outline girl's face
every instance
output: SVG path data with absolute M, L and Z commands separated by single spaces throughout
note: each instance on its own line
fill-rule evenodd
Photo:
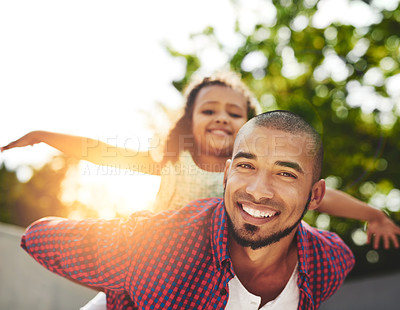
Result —
M 192 118 L 192 130 L 196 146 L 195 150 L 201 153 L 198 155 L 226 156 L 230 156 L 232 152 L 235 138 L 238 131 L 247 120 L 247 105 L 246 98 L 240 93 L 228 87 L 216 85 L 203 87 L 199 92 L 195 101 Z

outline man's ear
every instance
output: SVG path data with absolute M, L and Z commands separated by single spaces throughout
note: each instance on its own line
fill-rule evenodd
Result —
M 226 162 L 224 172 L 223 185 L 225 189 L 227 181 L 227 176 L 229 172 L 231 164 L 231 159 L 228 159 Z
M 312 189 L 311 198 L 308 209 L 311 210 L 318 208 L 325 194 L 326 187 L 325 184 L 325 180 L 321 179 L 313 185 Z

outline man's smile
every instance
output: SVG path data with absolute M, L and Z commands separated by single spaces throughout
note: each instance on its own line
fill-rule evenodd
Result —
M 239 208 L 242 218 L 247 222 L 254 225 L 261 225 L 265 223 L 269 222 L 275 219 L 280 215 L 280 211 L 275 210 L 266 206 L 256 205 L 252 203 L 242 201 L 238 201 L 237 204 Z

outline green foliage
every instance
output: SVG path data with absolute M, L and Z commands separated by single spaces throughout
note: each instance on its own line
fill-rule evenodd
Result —
M 34 171 L 33 176 L 25 183 L 19 182 L 14 171 L 9 171 L 2 165 L 0 168 L 0 221 L 26 227 L 34 221 L 42 217 L 49 216 L 62 216 L 64 217 L 68 215 L 68 211 L 59 199 L 61 188 L 61 184 L 65 177 L 65 175 L 72 163 L 64 157 L 57 157 L 38 170 Z
M 15 172 L 7 170 L 4 165 L 0 165 L 0 222 L 12 223 L 13 214 L 12 207 L 17 199 L 18 194 L 21 190 L 20 185 L 16 176 Z
M 173 84 L 175 88 L 179 91 L 183 91 L 185 86 L 188 84 L 192 73 L 199 69 L 200 65 L 200 61 L 199 60 L 196 56 L 188 54 L 183 54 L 178 52 L 167 46 L 166 47 L 166 48 L 171 55 L 175 57 L 180 57 L 184 59 L 185 59 L 186 65 L 185 75 L 181 80 L 177 81 L 173 81 Z
M 317 9 L 317 4 L 311 5 L 312 1 L 283 1 L 273 1 L 277 13 L 274 24 L 256 24 L 250 34 L 241 31 L 239 19 L 236 23 L 236 34 L 243 42 L 232 54 L 231 49 L 218 42 L 221 52 L 229 56 L 229 65 L 232 70 L 240 73 L 243 79 L 259 100 L 264 111 L 275 109 L 286 109 L 298 113 L 314 125 L 323 137 L 325 153 L 323 176 L 337 181 L 336 187 L 366 202 L 373 202 L 375 198 L 387 195 L 393 190 L 400 188 L 400 179 L 398 175 L 400 168 L 400 142 L 399 101 L 389 96 L 385 86 L 387 79 L 400 73 L 400 38 L 398 28 L 400 17 L 400 7 L 391 12 L 383 10 L 381 22 L 363 28 L 335 23 L 321 29 L 313 27 L 311 21 Z M 364 225 L 356 221 L 331 217 L 329 229 L 338 232 L 347 243 L 351 246 L 357 257 L 357 266 L 352 273 L 356 275 L 365 273 L 369 270 L 381 271 L 399 268 L 398 263 L 400 256 L 400 250 L 371 252 L 372 248 L 368 245 L 358 246 L 353 242 L 352 233 Z M 382 103 L 372 102 L 375 106 L 368 108 L 368 102 L 352 103 L 349 98 L 354 97 L 360 101 L 363 97 L 349 91 L 353 88 L 367 86 L 360 93 L 367 91 L 377 101 L 383 98 L 388 99 Z M 191 55 L 196 61 L 196 66 L 187 67 L 184 79 L 175 82 L 176 84 L 185 83 L 202 65 L 197 55 Z M 249 70 L 245 64 L 255 53 L 264 57 L 266 61 Z M 382 81 L 366 83 L 365 76 L 371 70 L 376 70 L 382 74 Z M 299 16 L 308 18 L 308 23 L 300 30 L 295 30 L 294 21 Z M 337 72 L 323 69 L 328 60 L 335 60 L 335 67 L 342 67 L 341 71 Z M 307 214 L 306 220 L 315 226 L 317 224 L 318 212 Z M 394 207 L 396 212 L 388 212 L 392 218 L 400 224 L 400 206 Z M 210 42 L 218 41 L 214 32 L 208 30 L 198 35 L 211 36 Z M 368 263 L 367 256 L 370 262 L 376 253 L 379 257 L 378 263 Z M 380 207 L 384 210 L 389 211 L 387 199 Z M 237 1 L 232 1 L 233 5 L 239 5 Z M 181 57 L 175 52 L 171 55 Z

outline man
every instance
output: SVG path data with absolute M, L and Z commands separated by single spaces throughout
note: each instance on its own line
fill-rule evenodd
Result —
M 154 215 L 147 212 L 134 213 L 127 221 L 117 220 L 90 220 L 42 219 L 29 227 L 22 239 L 22 247 L 40 263 L 50 270 L 85 285 L 105 289 L 107 293 L 108 309 L 214 309 L 318 309 L 321 303 L 337 290 L 354 265 L 354 258 L 350 250 L 337 235 L 312 228 L 300 221 L 307 210 L 316 208 L 325 194 L 325 182 L 319 179 L 322 165 L 322 146 L 319 136 L 311 126 L 295 114 L 285 111 L 274 111 L 259 115 L 245 124 L 239 132 L 235 142 L 232 160 L 227 161 L 224 178 L 225 194 L 224 199 L 209 199 L 196 201 L 178 211 L 167 211 Z

